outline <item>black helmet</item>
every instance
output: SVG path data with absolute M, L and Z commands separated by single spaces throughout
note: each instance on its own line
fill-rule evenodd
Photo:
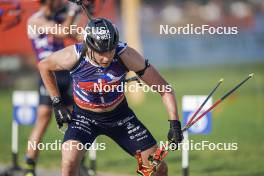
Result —
M 88 46 L 88 47 L 97 52 L 100 53 L 106 52 L 115 49 L 119 41 L 119 34 L 117 28 L 108 20 L 104 18 L 96 18 L 96 19 L 89 20 L 91 21 L 86 25 L 85 31 L 85 35 L 84 38 L 85 42 Z

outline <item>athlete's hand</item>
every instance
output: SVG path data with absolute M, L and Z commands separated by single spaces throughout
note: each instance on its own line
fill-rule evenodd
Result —
M 183 141 L 183 135 L 181 129 L 181 122 L 177 120 L 169 120 L 170 124 L 170 129 L 168 133 L 168 140 L 169 142 L 177 145 L 177 150 L 178 148 L 178 144 L 181 143 L 182 139 Z
M 81 7 L 78 5 L 74 3 L 71 3 L 70 1 L 68 8 L 68 15 L 70 16 L 74 16 L 81 12 Z
M 63 104 L 60 97 L 53 97 L 51 98 L 52 102 L 52 105 L 54 109 L 54 112 L 57 124 L 60 129 L 63 125 L 63 123 L 67 123 L 71 122 L 72 118 L 71 114 L 69 110 L 69 109 L 66 108 Z

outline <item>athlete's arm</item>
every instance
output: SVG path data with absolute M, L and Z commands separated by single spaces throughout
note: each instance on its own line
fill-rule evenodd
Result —
M 145 67 L 145 59 L 135 50 L 132 48 L 128 47 L 121 53 L 120 57 L 123 62 L 129 70 L 134 71 L 136 72 L 144 69 Z M 165 104 L 167 111 L 169 115 L 169 120 L 179 120 L 176 100 L 174 92 L 171 86 L 170 85 L 171 91 L 169 91 L 159 92 L 162 97 L 163 103 Z M 145 71 L 145 72 L 141 77 L 141 78 L 147 85 L 152 86 L 152 85 L 159 86 L 169 87 L 169 85 L 166 81 L 151 64 Z
M 39 62 L 38 67 L 43 81 L 47 90 L 48 90 L 49 94 L 51 97 L 55 97 L 60 96 L 57 85 L 56 84 L 55 77 L 53 73 L 55 71 L 65 70 L 69 70 L 74 66 L 78 59 L 77 54 L 76 56 L 74 45 L 72 45 L 63 49 L 56 52 L 55 52 L 46 58 Z

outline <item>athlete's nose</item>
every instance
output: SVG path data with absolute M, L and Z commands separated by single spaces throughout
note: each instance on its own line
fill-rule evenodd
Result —
M 106 57 L 102 57 L 102 62 L 104 63 L 108 63 L 112 60 L 110 58 Z

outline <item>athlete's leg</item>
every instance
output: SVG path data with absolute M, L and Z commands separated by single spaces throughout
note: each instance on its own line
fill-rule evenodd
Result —
M 141 153 L 142 158 L 143 162 L 144 165 L 146 166 L 150 166 L 149 163 L 148 158 L 151 154 L 155 153 L 155 152 L 157 148 L 156 144 L 155 146 L 152 147 L 142 152 Z M 167 164 L 163 161 L 159 166 L 155 174 L 155 176 L 167 176 L 168 174 L 168 169 Z
M 95 139 L 100 133 L 99 129 L 91 119 L 89 119 L 90 114 L 84 110 L 80 109 L 75 106 L 73 109 L 72 118 L 74 119 L 68 124 L 68 128 L 64 136 L 64 141 L 62 149 L 62 161 L 61 168 L 62 174 L 63 176 L 67 176 L 78 175 L 80 167 L 81 161 L 83 159 L 86 149 L 87 151 Z
M 144 165 L 149 166 L 148 157 L 156 151 L 157 147 L 157 143 L 150 132 L 149 131 L 138 119 L 134 113 L 131 109 L 127 107 L 123 107 L 115 114 L 123 117 L 116 123 L 111 126 L 113 127 L 104 128 L 103 133 L 105 134 L 111 138 L 118 144 L 128 153 L 132 156 L 136 156 L 136 151 L 138 150 L 142 151 L 142 155 L 143 163 Z M 168 172 L 167 165 L 163 162 L 158 169 L 156 173 L 157 176 L 167 176 Z
M 52 108 L 50 106 L 44 105 L 39 105 L 38 109 L 37 110 L 37 119 L 30 136 L 28 142 L 33 144 L 34 143 L 37 145 L 41 140 L 46 130 L 50 120 L 52 112 Z M 27 150 L 26 155 L 27 157 L 35 160 L 36 159 L 37 159 L 38 150 L 28 147 Z
M 80 164 L 83 157 L 86 151 L 85 148 L 81 148 L 79 147 L 83 144 L 82 143 L 76 140 L 69 140 L 65 142 L 64 142 L 62 146 L 62 155 L 61 170 L 62 176 L 78 176 L 79 174 Z
M 40 142 L 46 130 L 50 120 L 52 112 L 51 106 L 42 104 L 43 105 L 39 105 L 37 109 L 37 117 L 36 122 L 31 132 L 30 136 L 28 140 L 28 144 L 26 152 L 25 161 L 26 162 L 25 169 L 25 176 L 33 176 L 35 175 L 36 159 L 37 161 L 38 152 L 38 148 L 34 148 L 29 146 L 37 146 Z

